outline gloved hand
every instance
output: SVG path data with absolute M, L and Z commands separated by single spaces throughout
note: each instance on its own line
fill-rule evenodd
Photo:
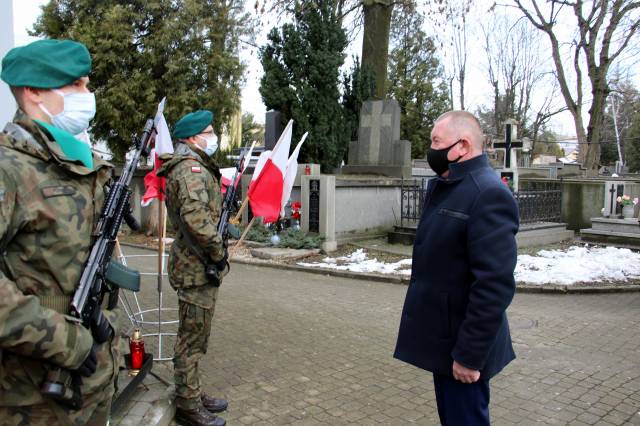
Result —
M 78 367 L 76 371 L 81 375 L 85 377 L 89 377 L 96 371 L 97 365 L 97 344 L 94 342 L 91 349 L 82 364 Z
M 225 247 L 222 259 L 214 263 L 217 269 L 220 271 L 224 270 L 227 266 L 228 262 L 228 252 L 226 248 Z

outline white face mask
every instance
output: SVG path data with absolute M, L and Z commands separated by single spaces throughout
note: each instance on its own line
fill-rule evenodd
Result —
M 209 156 L 213 156 L 217 150 L 218 148 L 218 139 L 217 135 L 213 134 L 213 135 L 208 137 L 204 137 L 198 136 L 206 142 L 206 146 L 202 150 Z
M 94 118 L 96 110 L 95 93 L 65 93 L 59 90 L 54 90 L 55 93 L 63 97 L 64 101 L 63 111 L 53 116 L 42 103 L 38 105 L 44 113 L 50 117 L 54 126 L 75 135 L 83 133 L 89 126 L 90 121 Z

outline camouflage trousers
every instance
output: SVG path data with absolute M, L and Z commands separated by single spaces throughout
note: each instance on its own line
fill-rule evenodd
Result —
M 176 404 L 179 408 L 192 409 L 199 405 L 201 393 L 198 366 L 200 360 L 207 351 L 208 342 L 211 330 L 211 325 L 215 304 L 209 309 L 181 300 L 179 300 L 179 322 L 173 362 L 174 366 L 174 375 L 176 390 Z
M 115 390 L 113 384 L 107 387 L 100 394 L 89 397 L 85 397 L 84 404 L 81 410 L 75 411 L 71 411 L 65 410 L 53 403 L 47 405 L 47 403 L 29 406 L 7 407 L 0 406 L 0 426 L 24 426 L 28 425 L 39 426 L 68 425 L 79 426 L 83 425 L 90 426 L 102 426 L 107 425 L 109 419 L 112 399 Z

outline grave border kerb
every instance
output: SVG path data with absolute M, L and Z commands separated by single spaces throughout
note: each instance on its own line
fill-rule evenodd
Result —
M 408 285 L 411 277 L 395 275 L 342 271 L 320 268 L 312 268 L 296 265 L 280 263 L 276 263 L 258 259 L 238 258 L 231 258 L 229 262 L 240 264 L 266 267 L 277 269 L 304 272 L 319 275 L 332 276 L 345 278 L 403 285 Z M 571 294 L 600 294 L 640 292 L 640 285 L 624 285 L 614 284 L 601 286 L 569 285 L 547 284 L 539 285 L 523 283 L 516 283 L 516 293 L 543 294 L 556 294 L 560 295 Z M 124 242 L 120 245 L 157 252 L 155 250 L 143 245 Z

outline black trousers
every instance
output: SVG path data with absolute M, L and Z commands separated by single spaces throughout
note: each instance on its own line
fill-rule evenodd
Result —
M 489 406 L 490 394 L 489 385 L 489 381 L 481 379 L 474 383 L 470 384 L 466 384 L 455 380 L 452 376 L 433 374 L 434 383 L 438 412 L 442 426 L 481 426 L 490 425 Z

